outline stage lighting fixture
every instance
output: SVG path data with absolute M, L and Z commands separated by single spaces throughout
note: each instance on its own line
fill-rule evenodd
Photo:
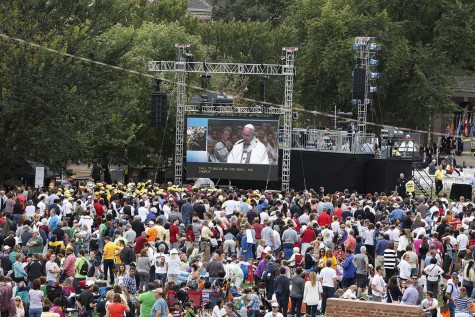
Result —
M 379 92 L 379 88 L 377 87 L 371 86 L 370 88 L 369 86 L 369 91 L 372 93 L 377 93 Z
M 379 60 L 370 58 L 369 61 L 369 65 L 374 66 L 378 65 L 378 61 Z
M 358 105 L 358 102 L 361 100 L 356 99 L 352 99 L 351 102 L 353 106 Z
M 376 44 L 377 43 L 370 43 L 368 47 L 370 51 L 379 51 L 381 50 L 381 46 Z
M 193 65 L 194 59 L 194 58 L 193 54 L 189 53 L 184 53 L 184 55 L 186 63 L 186 70 L 190 71 L 194 69 L 194 63 Z
M 368 75 L 369 78 L 372 79 L 380 79 L 382 78 L 382 74 L 380 73 L 373 72 L 369 72 Z
M 355 60 L 355 65 L 357 66 L 361 66 L 363 61 L 363 59 L 358 57 L 356 57 Z
M 357 43 L 353 44 L 353 50 L 358 50 L 363 46 L 360 44 L 355 44 Z

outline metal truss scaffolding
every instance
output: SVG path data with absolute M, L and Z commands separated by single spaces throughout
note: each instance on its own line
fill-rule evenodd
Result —
M 289 190 L 290 174 L 290 162 L 292 119 L 293 79 L 295 72 L 294 59 L 298 48 L 282 48 L 284 55 L 282 58 L 283 64 L 252 64 L 230 63 L 217 63 L 195 62 L 188 59 L 190 44 L 175 44 L 177 51 L 177 61 L 149 61 L 149 71 L 154 72 L 176 72 L 177 78 L 176 135 L 175 170 L 175 185 L 181 186 L 183 178 L 183 157 L 184 151 L 185 113 L 189 112 L 233 114 L 271 114 L 283 116 L 283 137 L 282 180 L 282 190 Z M 247 75 L 280 76 L 285 76 L 284 101 L 283 107 L 269 107 L 260 105 L 240 107 L 232 105 L 225 105 L 221 106 L 207 105 L 200 107 L 193 105 L 185 105 L 186 91 L 186 73 L 226 74 Z

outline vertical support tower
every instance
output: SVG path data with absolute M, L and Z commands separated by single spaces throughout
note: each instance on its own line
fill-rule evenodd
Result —
M 377 65 L 378 61 L 372 58 L 376 52 L 380 51 L 380 46 L 374 43 L 375 37 L 356 37 L 353 47 L 355 54 L 355 69 L 353 73 L 354 86 L 352 104 L 358 106 L 357 115 L 357 124 L 358 132 L 362 134 L 366 134 L 367 116 L 367 110 L 372 101 L 369 94 L 378 92 L 378 88 L 371 86 L 370 80 L 380 78 L 380 75 L 376 73 L 371 73 L 371 67 Z M 364 84 L 360 81 L 364 81 Z
M 294 81 L 293 79 L 295 72 L 294 66 L 295 54 L 299 49 L 295 47 L 284 47 L 283 50 L 285 54 L 285 64 L 283 67 L 282 71 L 285 76 L 284 106 L 283 125 L 283 136 L 282 179 L 282 190 L 289 191 L 290 183 L 290 167 L 291 145 L 292 116 L 293 90 L 293 85 Z
M 184 136 L 185 104 L 186 96 L 185 92 L 186 66 L 185 55 L 191 44 L 175 44 L 177 51 L 177 61 L 175 70 L 177 75 L 177 98 L 176 121 L 176 136 L 175 167 L 174 184 L 178 186 L 182 186 L 183 178 L 183 158 Z

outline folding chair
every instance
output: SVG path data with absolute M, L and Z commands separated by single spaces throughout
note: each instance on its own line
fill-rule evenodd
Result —
M 168 306 L 172 308 L 177 300 L 175 291 L 171 290 L 168 290 L 167 292 L 167 296 Z
M 201 301 L 202 301 L 202 293 L 203 292 L 199 291 L 188 290 L 188 294 L 189 300 L 193 302 L 193 306 L 197 309 L 197 314 L 198 316 L 202 316 L 202 313 L 203 309 Z

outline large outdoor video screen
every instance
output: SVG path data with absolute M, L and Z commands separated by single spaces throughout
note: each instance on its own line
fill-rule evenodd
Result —
M 277 138 L 279 122 L 278 118 L 245 118 L 188 116 L 187 120 L 186 143 L 186 177 L 262 180 L 278 180 L 278 142 Z

